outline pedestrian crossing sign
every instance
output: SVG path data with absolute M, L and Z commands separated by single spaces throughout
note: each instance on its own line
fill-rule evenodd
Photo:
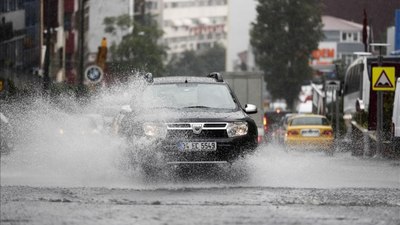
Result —
M 395 67 L 373 67 L 372 70 L 372 90 L 377 91 L 395 91 L 395 79 L 396 81 L 395 74 Z

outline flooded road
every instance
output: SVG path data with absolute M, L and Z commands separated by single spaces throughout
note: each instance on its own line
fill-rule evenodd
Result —
M 87 158 L 79 158 L 80 169 L 77 164 L 68 165 L 67 158 L 63 158 L 65 163 L 55 162 L 29 168 L 29 165 L 14 167 L 7 157 L 2 157 L 1 172 L 1 224 L 231 224 L 400 224 L 400 164 L 396 161 L 377 159 L 362 159 L 353 157 L 348 153 L 336 153 L 333 157 L 317 152 L 285 152 L 277 146 L 262 146 L 256 154 L 230 167 L 206 169 L 207 174 L 195 170 L 191 173 L 150 181 L 140 174 L 127 173 L 119 168 L 111 169 L 115 164 L 104 161 L 89 154 Z
M 155 178 L 149 178 L 134 167 L 126 154 L 125 140 L 111 134 L 105 127 L 95 125 L 101 113 L 100 124 L 108 124 L 107 111 L 88 110 L 72 105 L 65 104 L 62 110 L 46 102 L 37 101 L 25 108 L 21 105 L 7 111 L 12 118 L 18 138 L 13 151 L 9 154 L 1 156 L 0 178 L 1 188 L 0 224 L 396 224 L 400 224 L 400 162 L 377 158 L 360 158 L 351 156 L 349 152 L 337 152 L 332 156 L 319 152 L 297 151 L 285 152 L 282 147 L 273 145 L 261 145 L 255 153 L 231 165 L 183 169 L 174 168 Z M 101 98 L 100 104 L 107 105 L 107 98 Z M 110 101 L 121 98 L 108 95 Z
M 1 223 L 6 224 L 398 224 L 400 220 L 399 209 L 399 191 L 392 189 L 320 189 L 249 187 L 212 187 L 149 189 L 103 188 L 38 188 L 23 186 L 7 186 L 2 188 Z

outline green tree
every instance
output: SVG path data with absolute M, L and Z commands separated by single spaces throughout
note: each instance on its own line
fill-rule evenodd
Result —
M 318 43 L 323 38 L 320 5 L 319 0 L 259 0 L 257 8 L 257 17 L 256 22 L 252 24 L 251 35 L 251 43 L 255 51 L 256 64 L 265 72 L 265 79 L 267 83 L 267 87 L 274 99 L 284 98 L 287 102 L 289 107 L 293 107 L 293 103 L 297 97 L 303 82 L 311 78 L 312 71 L 308 64 L 310 55 L 313 50 L 317 49 Z
M 120 73 L 131 71 L 145 71 L 150 72 L 157 76 L 161 75 L 164 71 L 163 61 L 166 54 L 166 47 L 159 44 L 159 40 L 162 36 L 163 32 L 158 27 L 156 22 L 149 17 L 147 17 L 149 22 L 143 24 L 136 22 L 128 15 L 122 15 L 117 17 L 108 17 L 104 19 L 103 23 L 105 26 L 105 32 L 114 35 L 118 32 L 127 33 L 118 44 L 114 43 L 110 46 L 111 58 L 112 61 L 110 66 L 112 71 L 117 71 Z
M 207 49 L 199 54 L 194 51 L 186 51 L 179 55 L 173 56 L 166 68 L 168 75 L 177 75 L 175 76 L 191 75 L 198 76 L 207 74 L 211 72 L 219 72 L 225 70 L 225 57 L 226 49 L 222 45 L 216 44 L 214 47 Z

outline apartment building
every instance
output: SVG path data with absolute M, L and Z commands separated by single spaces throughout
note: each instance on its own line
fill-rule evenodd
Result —
M 164 32 L 162 43 L 168 47 L 168 57 L 178 54 L 186 50 L 191 50 L 200 51 L 211 47 L 218 43 L 220 43 L 226 46 L 228 29 L 227 25 L 228 19 L 228 0 L 162 0 L 162 21 L 161 26 Z
M 146 15 L 151 15 L 157 22 L 164 33 L 160 43 L 168 47 L 167 53 L 169 58 L 186 50 L 200 50 L 212 47 L 218 42 L 226 46 L 227 38 L 228 0 L 117 0 L 113 1 L 101 0 L 91 1 L 89 3 L 88 42 L 89 62 L 95 60 L 95 56 L 102 37 L 107 37 L 109 47 L 113 43 L 119 43 L 122 38 L 129 30 L 124 32 L 117 32 L 112 35 L 105 33 L 103 21 L 107 17 L 116 17 L 125 14 L 132 16 L 136 20 L 140 20 L 141 16 Z
M 313 51 L 312 56 L 311 66 L 315 69 L 331 69 L 335 66 L 333 64 L 335 60 L 341 60 L 347 65 L 351 64 L 352 61 L 357 57 L 353 52 L 359 52 L 364 51 L 364 46 L 362 42 L 362 35 L 363 25 L 349 21 L 334 17 L 324 15 L 326 16 L 322 16 L 322 20 L 323 26 L 322 30 L 324 34 L 324 39 L 319 42 L 319 46 L 317 50 Z

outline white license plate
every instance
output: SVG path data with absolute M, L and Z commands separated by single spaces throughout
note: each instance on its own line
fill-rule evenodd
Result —
M 179 149 L 182 151 L 216 151 L 217 147 L 217 143 L 215 142 L 181 142 L 179 146 Z
M 307 137 L 316 137 L 320 136 L 320 131 L 317 129 L 303 129 L 305 130 L 301 130 L 301 132 L 302 136 Z

